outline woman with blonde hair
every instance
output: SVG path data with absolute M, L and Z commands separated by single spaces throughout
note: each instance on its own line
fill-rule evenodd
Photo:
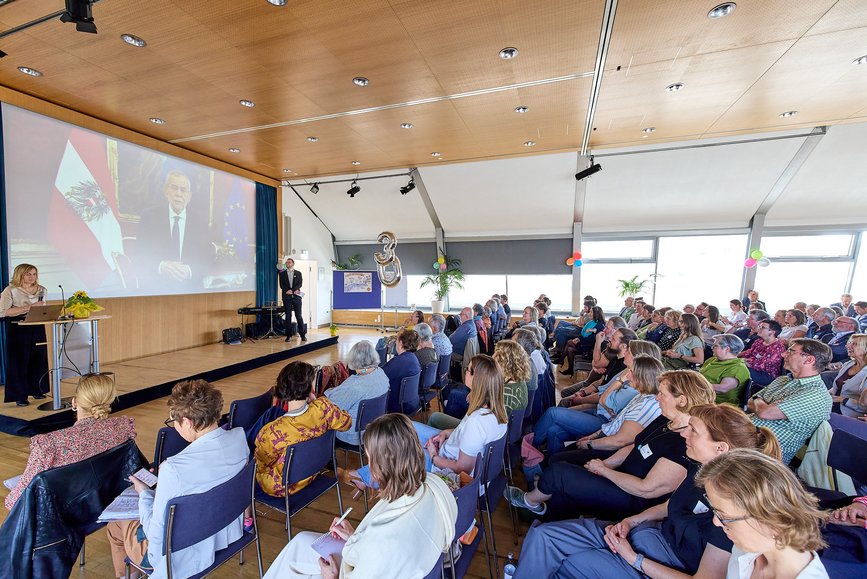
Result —
M 670 349 L 663 349 L 663 364 L 667 369 L 672 370 L 685 368 L 692 364 L 701 365 L 704 361 L 704 345 L 699 318 L 693 314 L 682 314 L 678 323 L 680 334 Z
M 15 267 L 9 285 L 0 294 L 0 317 L 6 326 L 6 377 L 4 402 L 15 402 L 19 406 L 29 406 L 28 396 L 32 396 L 36 399 L 43 399 L 47 397 L 40 387 L 41 381 L 47 377 L 48 370 L 45 327 L 41 325 L 21 325 L 17 323 L 24 319 L 32 306 L 43 302 L 47 289 L 38 283 L 38 269 L 31 264 L 23 263 Z
M 818 500 L 804 488 L 791 470 L 779 461 L 751 449 L 736 449 L 719 456 L 704 465 L 696 476 L 696 484 L 704 487 L 714 518 L 714 524 L 722 528 L 734 545 L 728 565 L 727 579 L 748 579 L 752 576 L 809 579 L 829 577 L 816 551 L 825 546 L 820 530 L 825 514 L 817 508 Z
M 696 406 L 690 409 L 688 426 L 682 430 L 688 459 L 687 475 L 667 501 L 615 523 L 588 518 L 539 525 L 529 531 L 522 548 L 522 559 L 513 579 L 531 579 L 557 576 L 579 578 L 616 577 L 642 579 L 646 577 L 724 577 L 733 544 L 722 530 L 714 525 L 711 504 L 695 483 L 698 467 L 736 448 L 748 448 L 758 450 L 776 460 L 780 460 L 780 445 L 770 429 L 755 427 L 748 416 L 738 408 L 724 404 Z
M 426 472 L 439 472 L 447 469 L 457 473 L 463 472 L 472 474 L 477 456 L 486 445 L 506 435 L 508 417 L 503 400 L 504 382 L 502 372 L 494 359 L 486 355 L 476 355 L 468 364 L 465 380 L 470 389 L 469 408 L 466 415 L 455 428 L 442 430 L 417 422 L 412 423 L 426 452 Z M 376 484 L 367 465 L 355 471 L 341 471 L 341 478 L 361 490 Z
M 693 407 L 712 403 L 715 395 L 713 388 L 700 374 L 685 369 L 660 373 L 658 392 L 656 396 L 662 414 L 636 436 L 633 444 L 627 445 L 603 460 L 596 458 L 586 460 L 593 454 L 586 452 L 564 453 L 553 456 L 534 490 L 526 493 L 515 487 L 506 489 L 506 498 L 514 505 L 540 515 L 550 510 L 549 520 L 559 520 L 579 516 L 623 517 L 637 513 L 668 498 L 686 476 L 689 462 L 685 457 L 685 443 L 680 434 L 688 424 L 690 411 Z M 579 455 L 578 460 L 573 462 L 563 455 Z
M 867 412 L 867 334 L 861 334 L 852 334 L 846 344 L 846 349 L 851 359 L 844 363 L 834 380 L 834 386 L 831 390 L 834 403 L 840 404 L 840 414 L 854 418 L 864 417 Z
M 320 559 L 311 545 L 321 534 L 308 532 L 298 533 L 282 551 L 266 573 L 265 579 L 291 578 L 382 577 L 420 578 L 428 575 L 454 537 L 457 509 L 454 497 L 444 482 L 437 476 L 425 472 L 425 455 L 412 424 L 406 416 L 399 414 L 387 414 L 370 423 L 363 436 L 371 475 L 378 483 L 380 499 L 355 530 L 347 519 L 339 523 L 336 516 L 329 530 L 332 535 L 346 541 L 340 557 L 331 556 L 328 560 Z
M 31 440 L 31 451 L 25 471 L 5 500 L 6 507 L 11 510 L 33 478 L 38 474 L 49 469 L 67 465 L 87 459 L 119 445 L 136 436 L 133 418 L 125 416 L 109 417 L 111 406 L 117 397 L 113 375 L 106 373 L 82 375 L 72 401 L 72 408 L 76 413 L 76 423 L 67 428 L 34 436 Z

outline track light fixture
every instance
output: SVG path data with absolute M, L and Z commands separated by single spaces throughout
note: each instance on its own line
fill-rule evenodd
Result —
M 92 8 L 93 0 L 65 0 L 65 11 L 60 17 L 61 21 L 67 23 L 75 23 L 77 31 L 82 32 L 96 34 L 97 30 L 92 13 Z
M 411 178 L 407 185 L 399 188 L 402 195 L 406 195 L 406 194 L 414 189 L 415 189 L 416 185 L 414 181 L 414 178 L 411 177 Z
M 351 189 L 347 190 L 347 194 L 352 198 L 361 190 L 360 186 L 357 185 L 357 181 L 353 179 Z
M 579 181 L 584 179 L 602 170 L 602 166 L 594 162 L 591 166 L 575 174 L 575 178 Z
M 318 194 L 320 188 L 318 183 L 315 183 L 311 186 L 310 191 L 313 194 Z

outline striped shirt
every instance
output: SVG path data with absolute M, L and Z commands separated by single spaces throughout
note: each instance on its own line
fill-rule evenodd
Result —
M 658 417 L 661 413 L 658 402 L 654 394 L 640 394 L 629 402 L 623 410 L 611 421 L 601 426 L 601 430 L 605 436 L 611 436 L 617 433 L 620 429 L 626 420 L 638 422 L 644 427 Z

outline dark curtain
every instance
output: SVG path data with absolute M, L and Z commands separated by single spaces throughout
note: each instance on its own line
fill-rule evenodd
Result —
M 9 283 L 9 270 L 7 229 L 6 202 L 5 179 L 5 163 L 3 143 L 3 136 L 2 114 L 0 114 L 0 231 L 2 231 L 2 235 L 0 235 L 0 290 L 7 287 Z M 5 384 L 6 346 L 6 324 L 0 324 L 0 383 Z
M 256 182 L 256 305 L 261 307 L 265 301 L 275 301 L 277 297 L 277 274 L 276 265 L 278 256 L 276 187 Z

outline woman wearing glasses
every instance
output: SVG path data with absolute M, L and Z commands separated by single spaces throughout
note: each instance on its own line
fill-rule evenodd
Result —
M 541 525 L 531 529 L 524 542 L 521 561 L 514 579 L 558 576 L 577 578 L 615 577 L 723 577 L 728 565 L 732 544 L 723 531 L 713 525 L 713 515 L 704 493 L 695 483 L 698 466 L 736 448 L 753 448 L 779 461 L 781 446 L 768 428 L 756 428 L 744 412 L 731 405 L 699 405 L 691 409 L 688 425 L 682 432 L 686 445 L 686 454 L 693 462 L 687 469 L 687 476 L 666 502 L 615 523 L 585 518 Z
M 825 546 L 819 528 L 826 515 L 817 508 L 817 499 L 805 490 L 792 471 L 779 461 L 749 449 L 737 449 L 713 459 L 701 468 L 695 483 L 704 487 L 716 525 L 722 528 L 734 545 L 728 565 L 727 579 L 749 579 L 753 577 L 768 577 L 810 579 L 825 579 L 828 575 L 816 551 Z
M 472 474 L 477 455 L 481 453 L 486 445 L 506 435 L 508 417 L 504 403 L 504 380 L 502 372 L 494 359 L 486 355 L 477 355 L 470 360 L 465 379 L 471 389 L 467 414 L 454 429 L 440 430 L 424 424 L 412 422 L 425 452 L 427 472 L 437 472 L 448 469 L 454 472 Z M 340 471 L 341 478 L 360 490 L 375 485 L 372 479 L 370 468 L 366 466 L 356 471 Z

